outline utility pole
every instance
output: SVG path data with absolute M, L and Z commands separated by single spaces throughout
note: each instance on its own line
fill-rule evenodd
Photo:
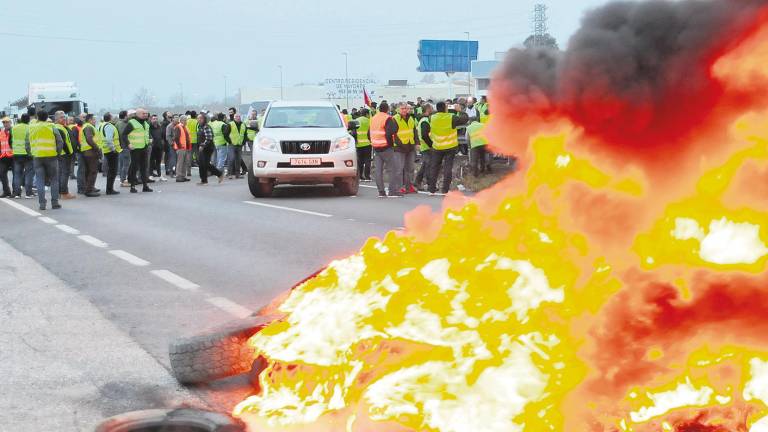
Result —
M 283 75 L 283 67 L 282 65 L 278 65 L 278 66 L 280 73 L 280 96 L 281 100 L 284 100 L 284 94 Z
M 539 3 L 534 6 L 534 9 L 532 23 L 532 30 L 534 38 L 534 46 L 538 47 L 544 45 L 545 41 L 545 36 L 547 33 L 547 7 L 544 3 Z
M 227 77 L 228 76 L 224 75 L 224 101 L 223 103 L 226 109 L 227 101 Z
M 470 32 L 464 32 L 467 37 L 467 97 L 469 98 L 471 95 L 471 68 L 470 45 Z
M 349 110 L 349 86 L 348 65 L 348 53 L 346 52 L 341 53 L 345 56 L 345 84 L 344 89 L 345 87 L 346 101 L 346 109 Z
M 181 106 L 184 107 L 184 92 L 183 83 L 179 83 L 180 89 Z

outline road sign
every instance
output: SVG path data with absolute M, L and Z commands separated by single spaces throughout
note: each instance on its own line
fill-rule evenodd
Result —
M 478 56 L 479 45 L 478 41 L 446 40 L 419 40 L 418 56 L 420 63 L 418 70 L 420 72 L 470 72 L 470 65 L 472 60 L 477 60 Z

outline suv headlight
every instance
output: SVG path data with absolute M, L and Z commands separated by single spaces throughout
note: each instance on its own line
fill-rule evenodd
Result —
M 261 137 L 258 141 L 258 147 L 263 150 L 275 152 L 279 152 L 279 149 L 277 141 L 271 138 L 265 137 Z
M 353 140 L 351 136 L 345 136 L 336 139 L 332 142 L 331 151 L 332 152 L 338 151 L 345 150 L 349 148 Z

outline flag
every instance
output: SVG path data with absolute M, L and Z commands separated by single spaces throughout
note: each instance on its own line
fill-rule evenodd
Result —
M 372 102 L 370 97 L 365 87 L 363 87 L 364 97 L 364 102 L 366 106 L 370 107 Z

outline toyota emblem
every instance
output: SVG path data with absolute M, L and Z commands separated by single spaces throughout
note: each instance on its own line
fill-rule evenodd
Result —
M 300 145 L 300 149 L 305 152 L 310 150 L 311 148 L 310 144 L 308 143 L 303 143 Z

